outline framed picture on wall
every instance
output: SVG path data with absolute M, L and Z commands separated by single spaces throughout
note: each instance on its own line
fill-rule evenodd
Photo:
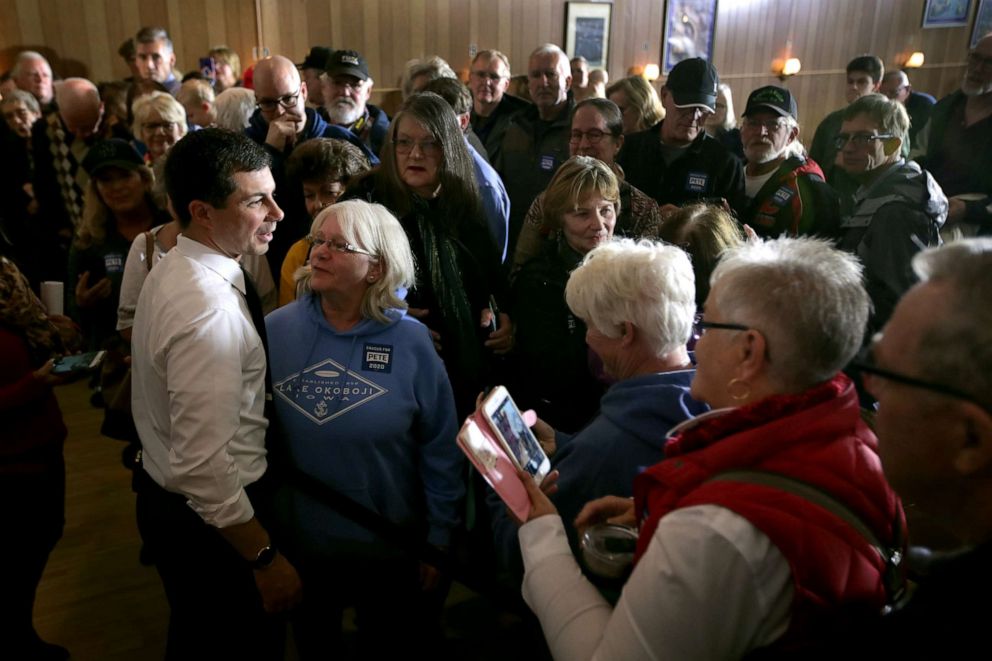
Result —
M 986 35 L 992 32 L 992 0 L 980 0 L 976 14 L 974 26 L 970 43 L 970 48 L 974 48 L 979 40 Z
M 570 58 L 581 56 L 586 59 L 590 68 L 607 68 L 608 60 L 612 3 L 604 2 L 566 2 L 565 37 L 565 50 Z
M 717 0 L 670 0 L 667 4 L 665 23 L 663 68 L 666 75 L 680 61 L 696 57 L 712 60 L 717 4 Z
M 967 26 L 971 0 L 926 0 L 922 28 L 939 28 Z

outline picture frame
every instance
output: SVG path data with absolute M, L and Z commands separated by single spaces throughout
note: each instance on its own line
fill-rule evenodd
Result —
M 666 4 L 663 50 L 663 73 L 667 75 L 676 64 L 682 60 L 699 57 L 712 61 L 717 7 L 717 0 L 670 0 Z
M 926 0 L 924 10 L 922 29 L 959 27 L 968 25 L 968 21 L 971 5 L 971 0 Z
M 565 33 L 564 39 L 565 51 L 570 58 L 581 56 L 587 60 L 589 68 L 608 68 L 608 63 L 613 2 L 566 2 Z
M 973 30 L 970 42 L 970 48 L 974 49 L 980 39 L 984 36 L 992 32 L 992 0 L 979 0 L 978 8 L 976 12 Z

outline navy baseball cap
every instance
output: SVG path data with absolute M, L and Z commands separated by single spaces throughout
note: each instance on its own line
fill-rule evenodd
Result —
M 743 117 L 759 111 L 769 110 L 781 116 L 789 116 L 798 121 L 798 109 L 795 99 L 789 90 L 779 86 L 769 85 L 754 90 L 748 98 Z
M 84 170 L 91 176 L 95 176 L 99 171 L 108 167 L 116 167 L 127 170 L 136 170 L 144 164 L 143 159 L 131 144 L 121 139 L 114 138 L 99 141 L 89 149 L 81 164 Z
M 702 107 L 714 113 L 719 80 L 716 69 L 711 63 L 702 58 L 692 58 L 681 61 L 673 67 L 664 85 L 672 94 L 676 107 L 682 108 L 693 107 Z

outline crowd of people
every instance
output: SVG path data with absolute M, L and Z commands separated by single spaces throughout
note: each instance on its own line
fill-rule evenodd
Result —
M 451 580 L 463 580 L 544 629 L 534 655 L 560 658 L 739 658 L 756 652 L 811 657 L 859 649 L 947 655 L 978 641 L 992 530 L 992 356 L 988 349 L 992 256 L 992 233 L 992 168 L 985 167 L 992 128 L 992 34 L 970 49 L 961 88 L 940 100 L 914 90 L 905 71 L 886 71 L 878 56 L 860 55 L 847 65 L 847 105 L 827 115 L 803 146 L 798 99 L 784 86 L 768 85 L 749 91 L 740 116 L 714 65 L 700 57 L 680 61 L 658 88 L 639 75 L 613 82 L 553 44 L 538 45 L 526 61 L 525 88 L 511 95 L 511 61 L 496 49 L 476 53 L 464 81 L 438 56 L 408 62 L 395 115 L 373 104 L 370 65 L 359 51 L 314 46 L 300 64 L 277 53 L 243 70 L 236 52 L 219 45 L 184 77 L 165 29 L 145 26 L 119 48 L 132 77 L 103 83 L 56 76 L 41 53 L 22 51 L 1 86 L 0 247 L 0 492 L 6 497 L 0 521 L 17 544 L 0 544 L 5 588 L 0 598 L 0 656 L 64 660 L 69 651 L 40 639 L 31 624 L 34 595 L 64 519 L 63 421 L 53 389 L 71 378 L 55 372 L 54 358 L 83 350 L 106 350 L 104 368 L 88 374 L 92 405 L 106 410 L 102 433 L 127 442 L 144 563 L 156 566 L 170 605 L 166 658 L 283 658 L 289 624 L 303 660 L 343 654 L 342 613 L 356 608 L 361 658 L 386 658 L 413 651 L 444 655 L 439 618 Z M 534 430 L 553 467 L 542 483 L 520 473 L 532 507 L 519 521 L 465 461 L 455 441 L 459 425 L 494 385 L 506 385 L 521 408 L 535 411 Z M 583 531 L 608 521 L 638 532 L 629 579 L 610 583 L 581 561 Z M 66 317 L 38 301 L 41 282 L 64 282 Z

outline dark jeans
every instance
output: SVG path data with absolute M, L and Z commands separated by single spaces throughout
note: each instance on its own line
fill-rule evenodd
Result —
M 250 568 L 216 529 L 205 523 L 186 503 L 186 497 L 163 490 L 139 466 L 134 481 L 137 493 L 137 520 L 142 539 L 161 577 L 171 609 L 167 643 L 166 659 L 284 659 L 284 617 L 266 615 Z M 254 504 L 259 489 L 252 485 L 246 489 Z

